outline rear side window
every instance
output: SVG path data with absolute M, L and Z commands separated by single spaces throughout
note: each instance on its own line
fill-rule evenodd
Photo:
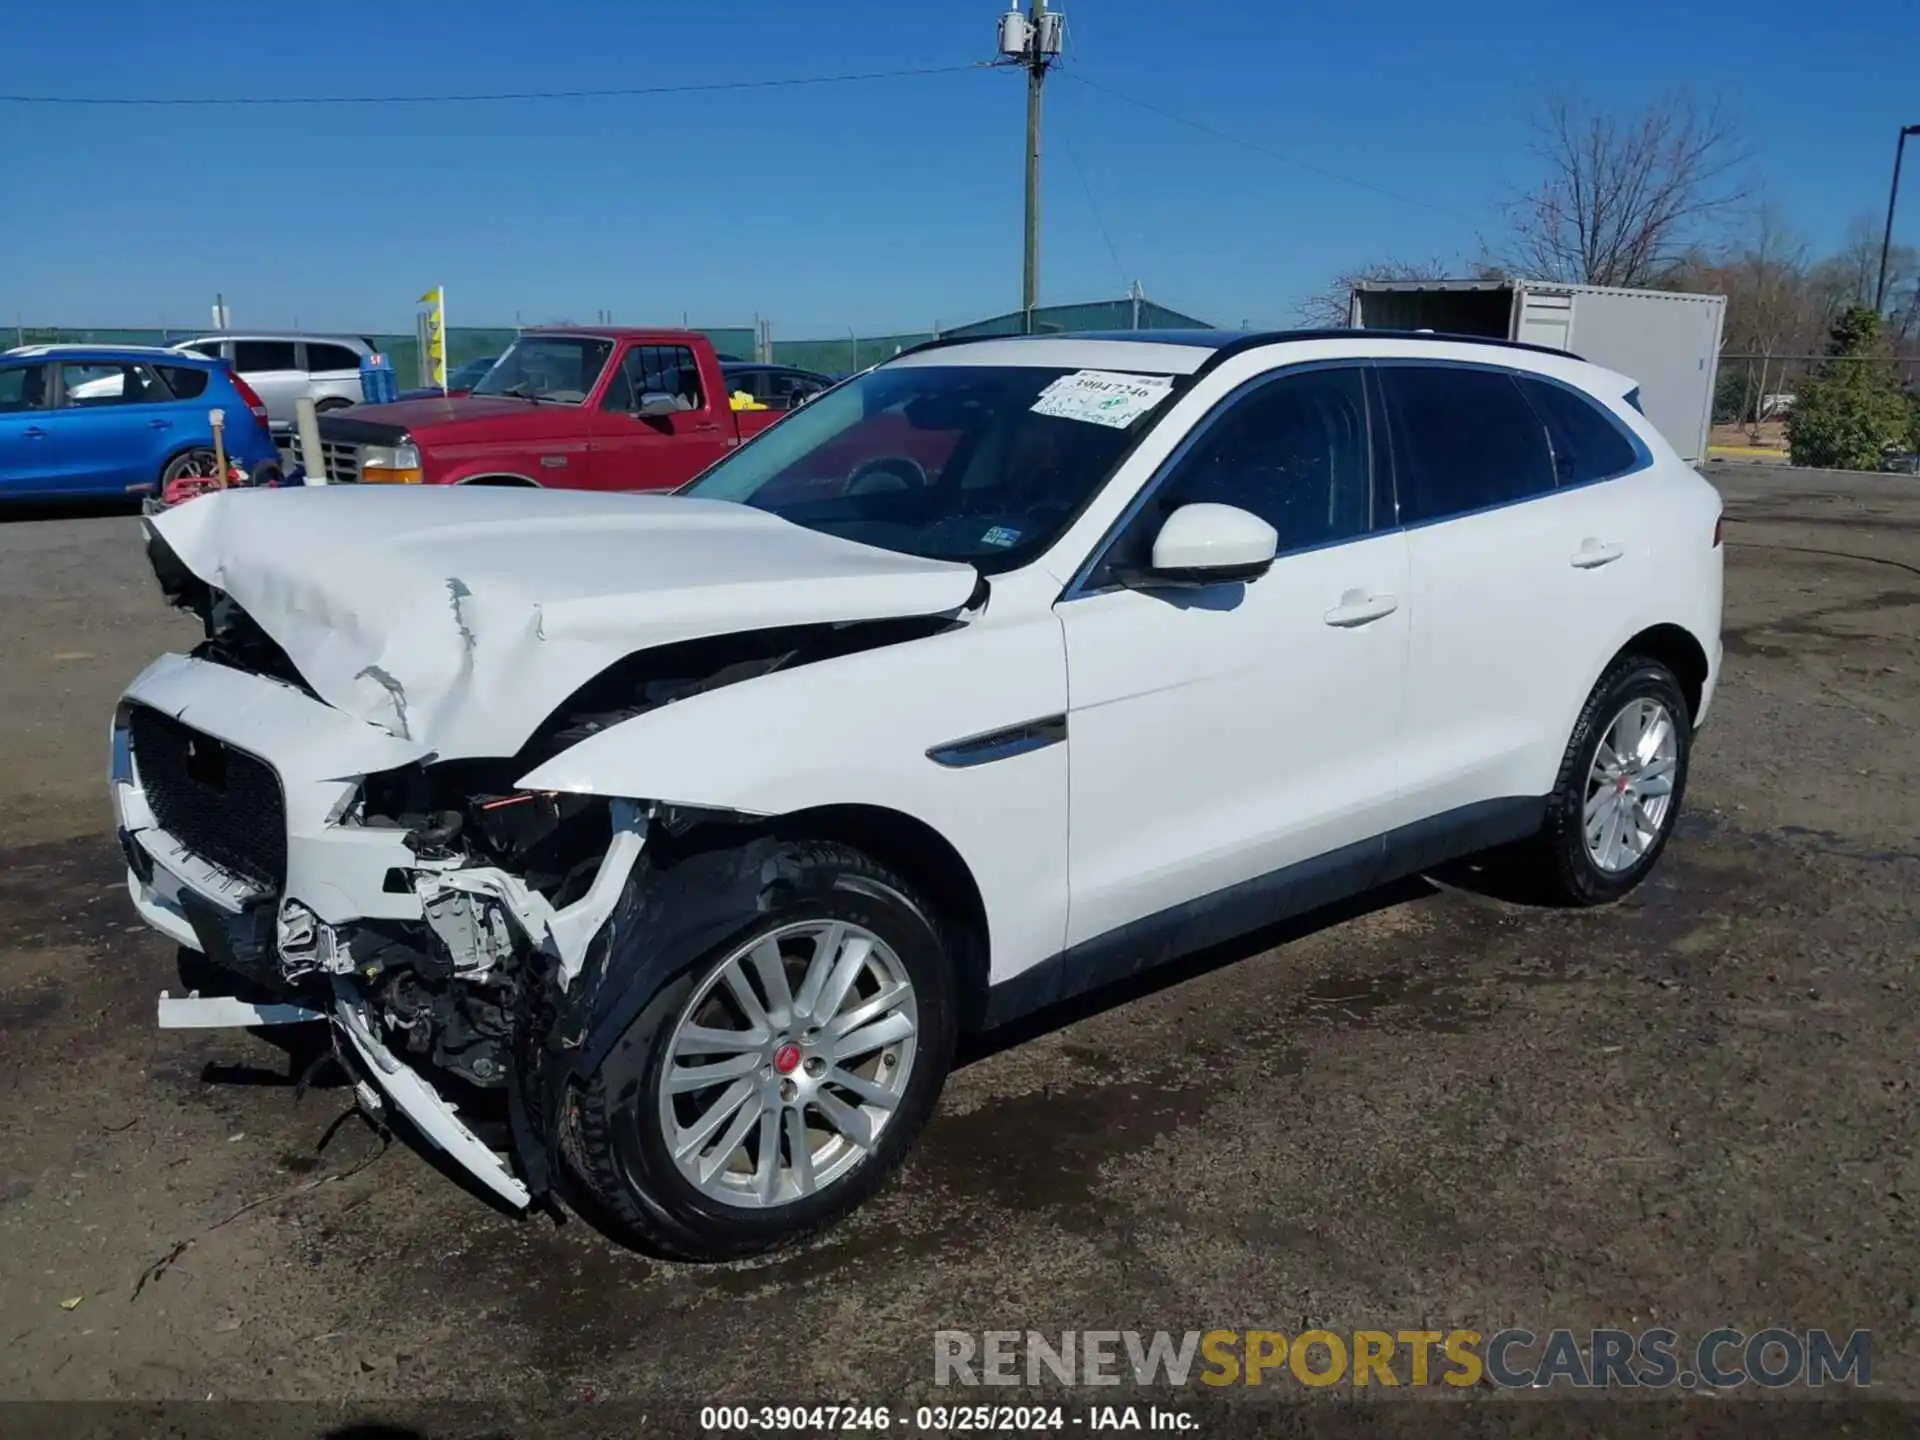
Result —
M 357 353 L 346 347 L 338 345 L 308 342 L 306 346 L 307 368 L 310 373 L 344 371 L 358 372 L 360 358 Z
M 1555 489 L 1553 463 L 1546 430 L 1508 371 L 1464 367 L 1382 365 L 1378 371 L 1392 431 L 1401 523 L 1415 524 L 1522 500 Z
M 207 341 L 181 347 L 192 352 L 213 360 L 218 360 L 222 358 L 220 341 Z
M 296 346 L 292 341 L 251 341 L 243 340 L 234 342 L 234 368 L 242 374 L 272 371 L 289 371 L 297 369 Z
M 761 397 L 776 409 L 791 409 L 803 400 L 820 393 L 821 385 L 809 376 L 789 373 L 779 373 L 769 377 Z
M 1633 447 L 1615 424 L 1592 401 L 1564 387 L 1523 376 L 1516 381 L 1547 427 L 1558 484 L 1572 485 L 1611 478 L 1634 468 L 1637 458 Z
M 197 367 L 161 365 L 156 367 L 156 371 L 174 398 L 181 400 L 195 400 L 204 393 L 208 384 L 209 371 Z

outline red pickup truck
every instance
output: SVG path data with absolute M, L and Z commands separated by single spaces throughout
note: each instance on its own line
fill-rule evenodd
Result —
M 610 490 L 660 490 L 679 486 L 782 415 L 782 411 L 733 409 L 715 350 L 705 337 L 694 332 L 601 327 L 544 327 L 522 331 L 471 393 L 357 406 L 318 417 L 326 483 L 476 484 Z M 296 435 L 291 460 L 301 473 L 317 472 Z

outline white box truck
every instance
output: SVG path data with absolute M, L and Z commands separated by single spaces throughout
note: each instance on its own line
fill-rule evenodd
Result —
M 1438 332 L 1515 340 L 1566 350 L 1632 378 L 1639 386 L 1643 411 L 1684 459 L 1697 462 L 1706 456 L 1725 307 L 1725 296 L 1564 284 L 1518 279 L 1360 282 L 1351 293 L 1350 324 L 1356 328 Z

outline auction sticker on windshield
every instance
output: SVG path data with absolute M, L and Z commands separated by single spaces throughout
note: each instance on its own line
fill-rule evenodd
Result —
M 1165 399 L 1172 387 L 1172 377 L 1135 375 L 1083 369 L 1053 381 L 1040 394 L 1031 412 L 1057 418 L 1071 419 L 1122 429 Z

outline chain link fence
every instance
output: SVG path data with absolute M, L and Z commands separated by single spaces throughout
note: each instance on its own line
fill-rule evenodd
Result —
M 1720 358 L 1712 416 L 1714 424 L 1755 427 L 1782 422 L 1792 406 L 1799 386 L 1823 367 L 1835 364 L 1869 364 L 1892 365 L 1902 387 L 1911 393 L 1920 388 L 1920 356 L 1886 357 L 1813 354 L 1772 355 L 1725 353 Z
M 1135 294 L 1122 299 L 1037 308 L 1030 315 L 1017 311 L 955 328 L 861 336 L 850 330 L 843 338 L 776 339 L 767 321 L 744 326 L 681 326 L 707 336 L 723 359 L 781 364 L 837 376 L 858 372 L 940 336 L 984 336 L 1098 330 L 1207 328 L 1206 323 Z M 21 325 L 0 329 L 0 345 L 79 344 L 165 346 L 213 333 L 205 328 L 82 328 Z M 416 333 L 354 331 L 337 327 L 316 327 L 299 333 L 356 335 L 390 358 L 403 384 L 427 384 L 420 335 Z M 480 358 L 499 355 L 520 331 L 517 327 L 449 327 L 447 333 L 448 371 Z

